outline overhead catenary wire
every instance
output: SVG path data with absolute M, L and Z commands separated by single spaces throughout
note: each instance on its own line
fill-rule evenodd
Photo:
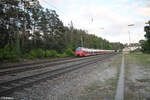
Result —
M 51 4 L 45 0 L 41 0 L 50 6 L 57 10 L 63 14 L 65 13 L 59 9 L 55 6 Z
M 71 16 L 66 15 L 64 12 L 65 11 L 63 11 L 57 7 L 55 6 L 51 3 L 45 0 L 40 0 L 43 2 L 48 6 L 51 8 L 53 8 L 57 11 L 64 15 L 68 20 L 69 17 L 70 21 L 67 21 L 66 26 L 70 26 L 71 28 L 71 24 L 72 22 L 74 26 L 78 26 L 76 25 L 77 23 L 76 24 L 74 23 L 80 21 L 76 19 L 71 17 Z M 93 24 L 94 21 L 94 18 L 92 16 L 90 20 Z M 86 28 L 83 28 L 83 30 L 86 30 Z
M 72 23 L 73 23 L 73 19 L 71 17 L 67 15 L 61 10 L 57 7 L 50 3 L 45 0 L 42 0 L 44 3 L 58 11 L 64 15 L 67 19 L 70 18 L 71 18 L 70 21 Z M 72 24 L 68 24 L 66 25 L 70 25 Z

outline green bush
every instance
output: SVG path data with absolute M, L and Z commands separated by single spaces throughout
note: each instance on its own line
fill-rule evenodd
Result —
M 45 51 L 41 49 L 34 49 L 29 52 L 29 55 L 25 55 L 28 56 L 30 58 L 30 56 L 33 56 L 31 57 L 33 60 L 34 58 L 44 58 L 45 57 Z M 29 56 L 29 55 L 31 55 Z
M 11 50 L 10 46 L 6 45 L 3 49 L 3 59 L 6 60 L 10 60 L 12 56 L 11 53 L 12 53 Z
M 56 57 L 57 56 L 57 52 L 55 50 L 51 50 L 51 57 Z
M 68 56 L 65 52 L 62 54 L 58 54 L 58 58 L 59 57 L 63 58 Z
M 4 60 L 3 59 L 3 49 L 0 49 L 0 61 Z
M 75 55 L 72 49 L 71 48 L 67 48 L 65 51 L 65 53 L 69 56 L 74 56 Z
M 46 57 L 57 57 L 58 55 L 56 51 L 54 50 L 46 50 Z
M 43 58 L 48 57 L 46 58 L 53 57 L 57 57 L 58 54 L 57 53 L 55 50 L 47 50 L 45 51 L 41 49 L 34 49 L 32 50 L 28 53 L 24 54 L 24 58 L 29 59 Z
M 71 48 L 67 48 L 69 49 L 66 49 L 64 53 L 60 54 L 59 54 L 54 50 L 47 50 L 45 51 L 41 49 L 34 49 L 29 52 L 30 53 L 25 53 L 23 56 L 22 54 L 23 58 L 28 59 L 44 58 L 47 57 L 47 58 L 51 57 L 55 58 L 53 57 L 59 57 L 63 58 L 64 57 L 73 56 L 74 54 L 74 53 Z M 4 48 L 0 49 L 0 61 L 18 61 L 20 58 L 20 53 L 18 48 L 16 47 L 18 46 L 13 45 L 9 46 L 11 45 L 6 45 Z
M 46 50 L 45 54 L 46 52 L 46 57 L 51 57 L 51 51 L 50 50 Z
M 0 60 L 2 61 L 6 60 L 7 61 L 18 61 L 20 58 L 19 52 L 18 48 L 14 45 L 9 46 L 11 45 L 6 45 L 4 48 L 0 49 Z
M 45 51 L 41 49 L 37 49 L 37 58 L 44 58 L 45 56 Z
M 35 57 L 27 53 L 22 56 L 26 59 L 35 59 Z

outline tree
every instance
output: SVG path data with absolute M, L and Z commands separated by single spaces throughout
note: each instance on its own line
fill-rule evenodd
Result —
M 150 53 L 150 21 L 148 21 L 149 26 L 145 26 L 144 29 L 144 31 L 147 33 L 144 35 L 146 39 L 146 41 L 139 41 L 142 42 L 142 47 L 144 48 L 142 48 L 144 52 L 146 52 Z
M 146 33 L 145 36 L 148 42 L 150 43 L 150 25 L 149 26 L 145 26 L 145 29 L 144 29 Z M 148 22 L 150 23 L 150 21 Z
M 1 40 L 0 44 L 1 42 L 0 46 L 3 47 L 7 44 L 12 44 L 16 42 L 16 37 L 19 33 L 18 32 L 18 24 L 17 26 L 18 18 L 18 14 L 19 10 L 18 5 L 19 4 L 18 0 L 1 0 L 0 5 L 0 10 L 1 8 L 0 15 L 1 15 L 0 20 L 1 24 L 0 22 L 0 42 Z
M 71 28 L 63 25 L 63 22 L 59 19 L 59 15 L 57 14 L 55 10 L 47 9 L 45 9 L 40 5 L 38 0 L 1 0 L 0 3 L 0 49 L 0 53 L 4 53 L 2 51 L 8 51 L 8 54 L 12 55 L 12 50 L 15 56 L 9 58 L 17 57 L 16 55 L 21 56 L 28 55 L 32 52 L 38 50 L 42 52 L 44 52 L 48 50 L 55 50 L 59 53 L 65 52 L 68 48 L 69 51 L 73 50 L 72 51 L 76 48 L 80 46 L 83 46 L 88 48 L 103 49 L 114 49 L 121 48 L 122 44 L 118 44 L 118 46 L 115 46 L 115 44 L 108 41 L 100 37 L 88 33 L 87 31 L 73 28 L 73 24 Z M 150 35 L 146 35 L 147 38 Z M 42 50 L 44 49 L 45 51 Z

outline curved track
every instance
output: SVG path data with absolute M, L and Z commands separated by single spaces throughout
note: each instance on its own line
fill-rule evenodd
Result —
M 59 68 L 45 72 L 29 76 L 20 78 L 18 79 L 16 79 L 5 82 L 0 83 L 0 96 L 5 96 L 9 94 L 18 89 L 33 85 L 34 84 L 48 79 L 52 79 L 56 77 L 58 77 L 58 76 L 63 74 L 74 70 L 77 69 L 84 67 L 85 67 L 90 64 L 96 63 L 97 61 L 101 61 L 114 55 L 116 54 L 110 54 L 108 55 L 100 56 L 85 60 L 86 61 L 75 64 Z

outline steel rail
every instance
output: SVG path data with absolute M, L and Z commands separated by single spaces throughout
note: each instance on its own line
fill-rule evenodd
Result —
M 59 59 L 53 59 L 41 61 L 37 61 L 28 63 L 23 62 L 25 63 L 18 64 L 8 65 L 4 66 L 4 65 L 0 67 L 0 70 L 5 69 L 14 68 L 27 66 L 31 65 L 44 63 L 56 61 L 67 60 L 71 58 L 61 58 Z M 73 58 L 72 57 L 72 59 L 73 59 Z

